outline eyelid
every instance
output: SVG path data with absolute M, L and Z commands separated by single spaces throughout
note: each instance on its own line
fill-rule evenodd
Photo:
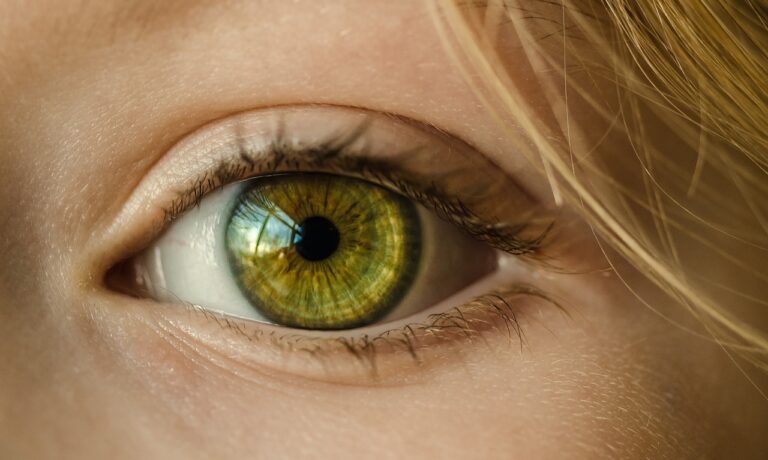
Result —
M 524 311 L 542 311 L 543 307 L 569 317 L 560 301 L 527 283 L 518 282 L 501 289 L 484 293 L 450 308 L 431 308 L 416 319 L 405 320 L 395 326 L 366 328 L 366 334 L 342 335 L 325 331 L 298 331 L 273 325 L 222 315 L 194 305 L 172 308 L 151 308 L 152 314 L 147 325 L 171 341 L 179 341 L 186 347 L 192 345 L 199 350 L 201 345 L 216 359 L 225 359 L 243 368 L 256 370 L 260 373 L 286 373 L 306 379 L 332 383 L 360 385 L 385 385 L 401 383 L 404 376 L 411 382 L 413 370 L 439 366 L 442 358 L 450 356 L 454 364 L 459 364 L 461 356 L 472 351 L 470 347 L 481 347 L 493 353 L 497 348 L 519 347 L 522 352 L 526 344 L 525 331 L 531 319 Z
M 348 152 L 337 152 L 324 160 L 326 172 L 339 172 L 350 165 L 360 166 L 362 159 L 368 167 L 379 164 L 376 174 L 381 174 L 385 167 L 398 172 L 398 184 L 382 184 L 411 187 L 426 180 L 433 196 L 438 193 L 438 183 L 463 183 L 463 191 L 451 190 L 445 194 L 461 197 L 455 204 L 460 211 L 469 211 L 483 217 L 480 222 L 521 225 L 531 240 L 540 237 L 552 220 L 551 215 L 533 216 L 542 209 L 528 192 L 486 157 L 461 140 L 416 121 L 397 116 L 339 107 L 319 106 L 288 106 L 255 111 L 233 116 L 196 131 L 172 148 L 142 180 L 101 240 L 123 249 L 122 253 L 103 261 L 103 269 L 137 251 L 159 234 L 172 216 L 192 205 L 204 194 L 233 180 L 239 180 L 261 174 L 285 171 L 320 170 L 317 158 L 307 157 L 306 153 L 319 153 L 318 145 L 324 142 L 337 142 L 349 137 L 357 129 L 365 126 L 365 133 L 347 142 Z M 277 141 L 292 147 L 281 151 L 273 148 Z M 482 180 L 466 181 L 467 170 Z M 289 150 L 299 154 L 291 158 L 283 154 Z M 414 189 L 412 194 L 425 194 L 427 190 Z M 409 175 L 414 176 L 410 182 L 401 178 Z
M 481 153 L 454 137 L 414 121 L 385 114 L 323 106 L 273 108 L 237 115 L 205 127 L 187 137 L 168 152 L 142 180 L 102 239 L 104 247 L 111 247 L 114 252 L 104 259 L 103 272 L 143 249 L 177 216 L 207 193 L 231 182 L 265 174 L 304 171 L 354 174 L 365 166 L 364 178 L 373 179 L 408 196 L 421 195 L 422 202 L 439 196 L 438 205 L 454 205 L 457 211 L 474 218 L 490 232 L 494 226 L 512 225 L 524 241 L 539 243 L 553 221 L 553 216 L 515 180 Z M 485 303 L 452 298 L 422 313 L 437 313 L 436 322 L 415 322 L 413 317 L 404 318 L 402 322 L 382 324 L 380 330 L 355 331 L 346 336 L 335 333 L 332 339 L 305 332 L 290 341 L 285 332 L 275 332 L 275 328 L 222 316 L 194 307 L 190 310 L 218 320 L 207 322 L 234 326 L 229 329 L 239 335 L 244 329 L 260 336 L 271 329 L 270 342 L 274 353 L 297 348 L 300 343 L 331 347 L 333 352 L 368 353 L 371 349 L 368 340 L 375 340 L 377 344 L 403 344 L 391 348 L 395 352 L 405 352 L 416 362 L 412 339 L 420 342 L 426 350 L 433 342 L 454 343 L 457 336 L 470 336 L 484 329 L 516 328 L 509 318 L 530 298 L 543 297 L 524 290 L 512 293 L 516 303 L 504 296 L 519 286 L 527 270 L 504 271 L 506 278 L 492 280 L 496 283 L 472 294 L 493 300 Z M 466 313 L 477 314 L 477 320 L 462 326 L 455 323 Z M 162 310 L 159 317 L 172 316 L 180 308 L 157 308 L 155 304 L 151 310 Z M 487 292 L 500 287 L 505 292 L 495 298 Z M 177 321 L 178 326 L 196 334 L 184 321 Z M 310 155 L 323 156 L 322 163 Z M 507 256 L 521 267 L 525 264 Z

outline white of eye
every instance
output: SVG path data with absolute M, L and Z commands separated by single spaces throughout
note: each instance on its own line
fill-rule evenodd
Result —
M 135 261 L 139 273 L 152 296 L 158 300 L 174 303 L 190 303 L 209 310 L 241 318 L 264 322 L 271 322 L 255 309 L 243 294 L 230 267 L 226 246 L 226 230 L 230 216 L 239 196 L 248 185 L 248 180 L 230 185 L 207 195 L 199 204 L 182 215 L 149 247 Z M 417 206 L 422 226 L 422 254 L 418 272 L 407 294 L 378 324 L 382 324 L 405 318 L 439 304 L 449 298 L 454 301 L 459 297 L 481 294 L 477 285 L 498 269 L 501 255 L 498 251 L 463 234 L 459 228 L 438 218 L 434 213 L 421 206 Z

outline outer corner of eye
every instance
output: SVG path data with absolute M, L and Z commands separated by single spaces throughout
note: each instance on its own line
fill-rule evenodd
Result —
M 337 174 L 297 172 L 264 176 L 230 184 L 200 200 L 200 205 L 186 211 L 140 254 L 111 269 L 113 286 L 124 292 L 173 303 L 181 301 L 227 315 L 299 329 L 326 330 L 346 330 L 397 320 L 419 313 L 471 285 L 497 269 L 497 250 L 464 234 L 459 229 L 403 195 L 367 180 Z

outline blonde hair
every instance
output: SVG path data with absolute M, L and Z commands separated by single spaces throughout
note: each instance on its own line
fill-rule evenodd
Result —
M 473 2 L 432 0 L 433 17 L 446 45 L 492 114 L 513 135 L 521 130 L 529 137 L 512 147 L 538 165 L 549 181 L 557 202 L 566 200 L 578 207 L 598 236 L 689 311 L 727 351 L 735 350 L 763 369 L 768 369 L 768 338 L 758 323 L 765 320 L 768 248 L 768 139 L 768 90 L 765 77 L 768 73 L 768 11 L 752 1 L 585 0 L 540 1 L 490 0 Z M 511 68 L 528 67 L 537 77 L 536 92 L 547 101 L 545 109 L 530 96 L 531 83 Z

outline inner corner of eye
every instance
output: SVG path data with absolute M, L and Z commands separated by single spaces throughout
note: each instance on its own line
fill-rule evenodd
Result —
M 105 287 L 113 291 L 126 295 L 139 298 L 146 297 L 154 297 L 147 283 L 148 280 L 144 271 L 144 265 L 137 260 L 138 256 L 129 258 L 124 259 L 111 266 L 106 272 L 103 277 L 103 283 Z
M 113 289 L 163 300 L 176 299 L 223 313 L 298 329 L 336 330 L 356 328 L 412 315 L 432 306 L 469 286 L 497 268 L 494 249 L 467 236 L 456 227 L 400 194 L 365 180 L 325 173 L 290 173 L 256 178 L 248 181 L 234 193 L 203 198 L 198 210 L 184 214 L 140 255 L 115 266 L 107 275 L 107 281 Z

